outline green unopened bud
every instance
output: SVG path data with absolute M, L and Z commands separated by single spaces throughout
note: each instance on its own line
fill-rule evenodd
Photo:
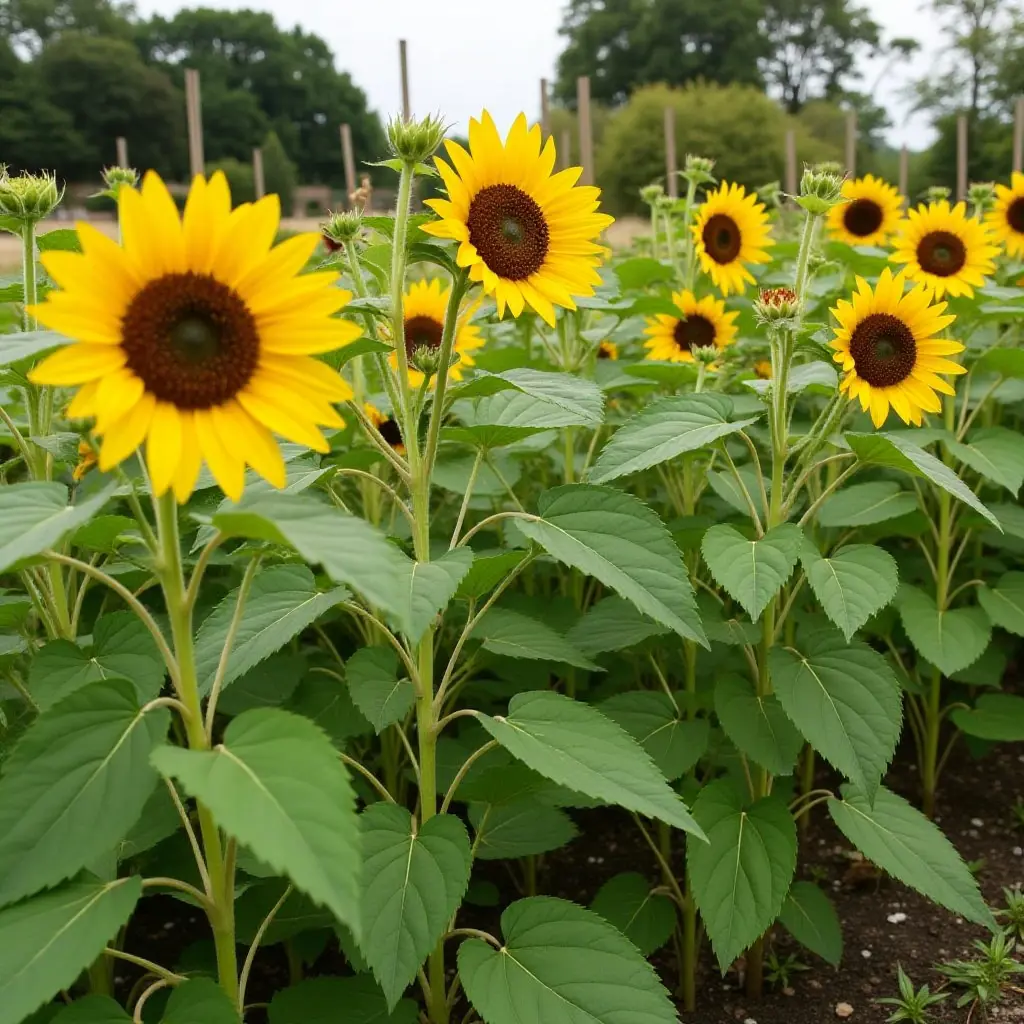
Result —
M 800 303 L 798 295 L 792 289 L 784 287 L 763 289 L 753 304 L 753 311 L 759 323 L 779 328 L 792 325 L 800 313 Z
M 98 195 L 105 195 L 112 199 L 117 200 L 121 189 L 125 187 L 134 188 L 138 187 L 139 177 L 138 172 L 133 168 L 113 166 L 104 169 L 102 174 L 105 187 Z
M 677 200 L 666 194 L 661 194 L 656 200 L 654 205 L 657 210 L 664 212 L 669 212 L 675 207 Z
M 0 174 L 0 215 L 31 223 L 44 219 L 50 215 L 63 198 L 64 188 L 57 185 L 55 175 L 46 172 L 36 175 L 26 173 L 11 177 L 4 168 Z
M 930 186 L 925 193 L 925 198 L 927 203 L 937 203 L 949 199 L 951 195 L 951 190 L 943 186 Z
M 389 145 L 394 155 L 409 164 L 423 163 L 437 151 L 445 136 L 448 126 L 439 115 L 429 115 L 419 119 L 414 118 L 407 120 L 397 117 L 390 120 L 387 127 L 387 134 Z
M 643 202 L 649 206 L 655 206 L 658 201 L 665 193 L 664 187 L 659 183 L 652 183 L 640 189 L 640 195 Z
M 805 169 L 801 180 L 800 195 L 795 197 L 795 201 L 808 212 L 815 216 L 821 216 L 842 201 L 841 192 L 843 179 L 841 174 L 818 170 L 809 167 Z
M 441 348 L 434 345 L 419 345 L 412 352 L 409 358 L 409 362 L 412 367 L 428 377 L 434 376 L 441 368 Z M 453 351 L 452 363 L 456 361 L 456 355 Z
M 683 176 L 687 181 L 697 185 L 714 183 L 716 180 L 713 174 L 714 160 L 693 154 L 687 154 L 684 165 Z
M 976 216 L 981 216 L 991 208 L 995 200 L 995 184 L 991 182 L 977 182 L 970 185 L 968 189 L 968 199 Z
M 837 161 L 822 161 L 813 165 L 812 170 L 816 173 L 821 174 L 825 174 L 842 177 L 844 174 L 844 167 Z
M 696 362 L 709 366 L 721 357 L 721 352 L 715 345 L 703 345 L 691 348 L 690 353 Z
M 337 251 L 356 238 L 361 229 L 362 221 L 362 215 L 360 211 L 343 211 L 333 213 L 329 212 L 328 220 L 320 226 L 325 246 L 331 252 Z

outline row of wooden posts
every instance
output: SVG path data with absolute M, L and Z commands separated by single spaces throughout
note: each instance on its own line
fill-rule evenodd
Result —
M 205 167 L 199 73 L 197 69 L 185 69 L 185 84 L 190 170 L 190 176 L 202 174 Z M 577 78 L 577 103 L 579 162 L 583 169 L 581 184 L 594 184 L 594 154 L 589 76 Z M 670 197 L 677 198 L 679 193 L 679 168 L 675 129 L 675 110 L 666 106 L 664 113 L 664 141 L 667 190 Z M 968 121 L 964 114 L 957 121 L 957 199 L 965 199 L 968 186 Z M 355 159 L 350 125 L 344 122 L 339 128 L 347 196 L 352 196 L 357 187 Z M 785 192 L 795 194 L 799 186 L 799 167 L 795 129 L 788 129 L 785 138 Z M 1013 141 L 1013 171 L 1024 170 L 1024 96 L 1016 102 Z M 848 175 L 855 176 L 858 129 L 856 112 L 848 112 L 846 119 L 845 150 L 845 167 Z M 399 40 L 402 113 L 405 119 L 411 118 L 407 41 Z M 540 79 L 541 128 L 545 138 L 551 134 L 550 91 L 547 79 Z M 257 199 L 265 194 L 265 181 L 261 148 L 252 149 L 254 189 Z M 907 147 L 903 146 L 900 152 L 898 186 L 902 194 L 907 195 L 909 156 Z M 569 129 L 563 129 L 559 143 L 562 167 L 568 164 L 572 141 Z M 127 139 L 119 136 L 116 141 L 117 164 L 128 167 Z

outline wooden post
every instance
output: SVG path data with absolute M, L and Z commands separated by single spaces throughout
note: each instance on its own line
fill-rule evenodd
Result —
M 664 128 L 667 192 L 670 198 L 677 199 L 679 194 L 678 183 L 678 172 L 675 130 L 675 115 L 674 108 L 667 106 L 664 111 Z
M 566 128 L 561 131 L 559 150 L 559 169 L 565 169 L 572 165 L 572 155 L 571 134 L 570 129 Z
M 908 193 L 909 183 L 909 154 L 907 146 L 903 145 L 901 148 L 899 160 L 899 167 L 898 188 L 900 193 L 904 198 L 905 206 L 910 204 Z
M 795 129 L 788 129 L 785 138 L 785 192 L 791 196 L 796 196 L 798 192 L 798 171 L 796 141 L 796 134 Z
M 857 115 L 855 111 L 848 111 L 846 121 L 846 135 L 845 162 L 847 174 L 851 177 L 856 177 L 857 138 L 858 134 Z
M 966 200 L 968 181 L 968 123 L 966 115 L 959 115 L 957 121 L 957 174 L 956 197 L 957 202 Z
M 582 76 L 577 79 L 577 92 L 579 127 L 580 155 L 580 162 L 583 168 L 580 183 L 586 185 L 594 185 L 593 148 L 590 95 L 590 80 L 588 76 Z
M 127 141 L 125 137 L 116 137 L 116 155 L 118 167 L 126 168 L 129 166 L 128 161 Z
M 258 200 L 264 196 L 266 192 L 262 152 L 261 147 L 255 147 L 252 152 L 253 164 L 253 177 L 255 198 Z
M 546 78 L 541 78 L 540 83 L 540 96 L 541 104 L 540 108 L 541 120 L 542 139 L 546 139 L 550 134 L 550 112 L 548 86 L 548 82 Z
M 406 39 L 399 40 L 400 62 L 401 86 L 403 119 L 407 121 L 411 119 L 411 112 L 408 71 L 407 46 Z
M 343 122 L 340 127 L 340 131 L 346 187 L 346 207 L 350 207 L 351 201 L 349 197 L 357 190 L 355 162 L 350 125 Z
M 1015 119 L 1013 149 L 1013 171 L 1018 172 L 1024 171 L 1024 96 L 1019 96 L 1015 105 Z
M 204 173 L 205 165 L 203 143 L 200 86 L 198 69 L 185 69 L 186 105 L 190 163 L 190 172 L 193 177 Z

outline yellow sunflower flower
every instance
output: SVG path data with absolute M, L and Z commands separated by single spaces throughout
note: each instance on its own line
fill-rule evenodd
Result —
M 869 174 L 861 178 L 844 180 L 841 195 L 847 201 L 830 209 L 828 216 L 828 224 L 832 237 L 849 245 L 877 246 L 882 245 L 895 229 L 901 218 L 902 198 L 898 190 L 888 183 Z
M 48 251 L 40 259 L 59 287 L 32 311 L 43 324 L 76 340 L 45 359 L 29 375 L 36 384 L 79 388 L 67 411 L 70 418 L 95 417 L 95 432 L 102 437 L 98 467 L 107 472 L 146 443 L 146 459 L 155 495 L 172 488 L 179 502 L 186 501 L 194 489 L 203 460 L 224 492 L 235 501 L 241 497 L 246 463 L 276 487 L 285 485 L 285 466 L 274 434 L 323 452 L 329 448 L 319 428 L 344 426 L 332 403 L 352 397 L 350 389 L 333 369 L 312 357 L 354 341 L 362 332 L 355 324 L 332 317 L 352 296 L 336 287 L 336 272 L 300 274 L 319 241 L 317 232 L 296 236 L 273 248 L 280 212 L 276 194 L 231 210 L 228 184 L 222 173 L 194 180 L 182 218 L 160 177 L 150 171 L 139 190 L 124 186 L 119 194 L 122 246 L 85 223 L 77 225 L 83 253 Z
M 614 219 L 598 212 L 600 189 L 575 185 L 583 168 L 570 168 L 554 174 L 555 148 L 551 138 L 543 147 L 540 125 L 528 128 L 525 115 L 518 116 L 503 144 L 490 114 L 484 110 L 480 121 L 469 120 L 469 152 L 452 140 L 444 143 L 454 168 L 441 158 L 434 158 L 449 197 L 426 202 L 442 219 L 422 227 L 429 234 L 458 241 L 457 261 L 496 303 L 502 317 L 507 304 L 513 316 L 519 316 L 527 304 L 551 326 L 555 325 L 555 305 L 575 310 L 574 296 L 590 296 L 601 281 L 596 269 L 607 251 L 595 241 Z
M 766 380 L 770 379 L 772 375 L 772 366 L 770 361 L 766 360 L 760 360 L 754 363 L 753 368 L 754 372 L 758 378 Z
M 747 194 L 742 186 L 723 183 L 716 191 L 709 193 L 699 209 L 692 229 L 696 248 L 702 270 L 710 276 L 715 286 L 726 296 L 732 293 L 742 293 L 748 283 L 754 283 L 754 278 L 745 264 L 769 262 L 770 258 L 765 249 L 771 244 L 768 220 L 764 205 L 758 202 L 756 194 Z
M 81 439 L 78 444 L 77 452 L 78 456 L 78 461 L 72 472 L 72 478 L 76 483 L 82 481 L 92 468 L 96 466 L 98 459 L 95 449 L 87 440 Z
M 664 313 L 648 319 L 644 334 L 649 335 L 645 344 L 648 359 L 659 361 L 684 362 L 695 361 L 690 349 L 703 346 L 714 346 L 720 349 L 732 342 L 737 332 L 734 322 L 739 313 L 726 312 L 724 302 L 712 296 L 697 299 L 692 292 L 686 290 L 672 294 L 672 300 L 679 312 L 678 318 Z
M 995 186 L 996 198 L 994 206 L 986 216 L 986 223 L 997 240 L 1003 243 L 1009 256 L 1015 258 L 1024 257 L 1024 173 L 1014 171 L 1010 187 L 999 184 Z
M 878 429 L 883 425 L 891 407 L 906 424 L 921 425 L 923 413 L 939 413 L 943 405 L 936 392 L 952 396 L 954 388 L 938 374 L 953 375 L 965 373 L 964 367 L 946 358 L 964 351 L 961 343 L 936 337 L 956 319 L 945 313 L 947 302 L 933 302 L 933 294 L 926 285 L 916 285 L 904 294 L 908 274 L 901 270 L 896 276 L 886 267 L 874 288 L 860 276 L 852 301 L 840 300 L 832 312 L 839 324 L 831 345 L 836 350 L 834 358 L 846 373 L 840 383 L 840 390 L 860 403 Z
M 984 277 L 994 271 L 998 248 L 988 230 L 979 220 L 967 216 L 965 203 L 961 202 L 952 207 L 946 199 L 910 211 L 898 227 L 893 243 L 895 251 L 889 256 L 892 262 L 906 264 L 906 275 L 908 279 L 925 284 L 933 290 L 936 298 L 966 296 L 973 297 L 973 288 L 984 285 Z
M 387 415 L 371 403 L 364 403 L 363 408 L 368 418 L 391 448 L 400 454 L 405 454 L 405 447 L 399 425 L 393 416 Z
M 619 356 L 619 349 L 616 343 L 609 340 L 605 340 L 600 342 L 597 353 L 597 358 L 601 360 L 618 360 Z
M 405 293 L 403 305 L 406 354 L 410 360 L 417 349 L 425 347 L 433 351 L 440 349 L 450 289 L 442 289 L 440 280 L 435 278 L 429 282 L 424 281 L 414 282 Z M 463 369 L 476 365 L 471 353 L 483 346 L 484 340 L 476 326 L 469 322 L 475 306 L 467 306 L 460 312 L 453 349 L 461 357 L 449 368 L 449 379 L 461 380 Z M 412 386 L 419 387 L 423 380 L 423 373 L 409 366 L 409 379 Z M 393 351 L 389 357 L 392 368 L 398 369 L 397 355 Z

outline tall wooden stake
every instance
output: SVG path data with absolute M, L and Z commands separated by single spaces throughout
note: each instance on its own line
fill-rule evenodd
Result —
M 956 198 L 958 202 L 966 199 L 968 182 L 968 123 L 966 115 L 959 115 L 957 121 L 957 175 Z
M 900 152 L 898 186 L 900 194 L 904 197 L 905 205 L 909 205 L 909 198 L 908 194 L 909 184 L 909 152 L 907 146 L 903 145 Z
M 678 183 L 678 170 L 675 129 L 675 109 L 667 106 L 664 111 L 664 129 L 667 191 L 670 198 L 677 199 L 679 194 Z
M 1015 116 L 1013 150 L 1013 171 L 1018 172 L 1024 171 L 1024 96 L 1019 96 L 1015 105 Z
M 127 141 L 125 137 L 120 136 L 116 138 L 116 152 L 117 166 L 124 168 L 128 168 L 128 156 Z
M 561 133 L 558 152 L 558 159 L 559 169 L 565 169 L 572 165 L 572 146 L 571 133 L 568 128 L 564 128 Z
M 857 115 L 855 111 L 848 111 L 846 121 L 846 132 L 845 163 L 847 174 L 851 177 L 855 177 L 856 173 L 857 143 L 858 132 Z
M 540 109 L 542 137 L 545 140 L 551 133 L 548 82 L 546 78 L 541 78 L 540 83 Z
M 253 174 L 255 199 L 261 199 L 266 193 L 263 161 L 261 148 L 257 147 L 253 149 Z
M 785 192 L 791 196 L 796 196 L 798 192 L 798 173 L 796 139 L 796 131 L 792 129 L 787 129 L 785 139 Z
M 346 182 L 346 208 L 352 202 L 349 198 L 357 189 L 355 164 L 351 130 L 349 123 L 343 123 L 340 127 L 340 133 L 343 157 L 344 170 Z
M 204 174 L 205 164 L 203 142 L 199 72 L 195 69 L 185 69 L 186 105 L 191 176 Z
M 582 76 L 577 79 L 577 92 L 579 127 L 580 159 L 583 170 L 580 180 L 581 185 L 594 185 L 593 147 L 590 93 L 590 80 L 588 76 Z
M 411 112 L 408 69 L 407 48 L 407 41 L 402 38 L 399 42 L 402 103 L 403 118 L 407 121 L 411 119 Z

